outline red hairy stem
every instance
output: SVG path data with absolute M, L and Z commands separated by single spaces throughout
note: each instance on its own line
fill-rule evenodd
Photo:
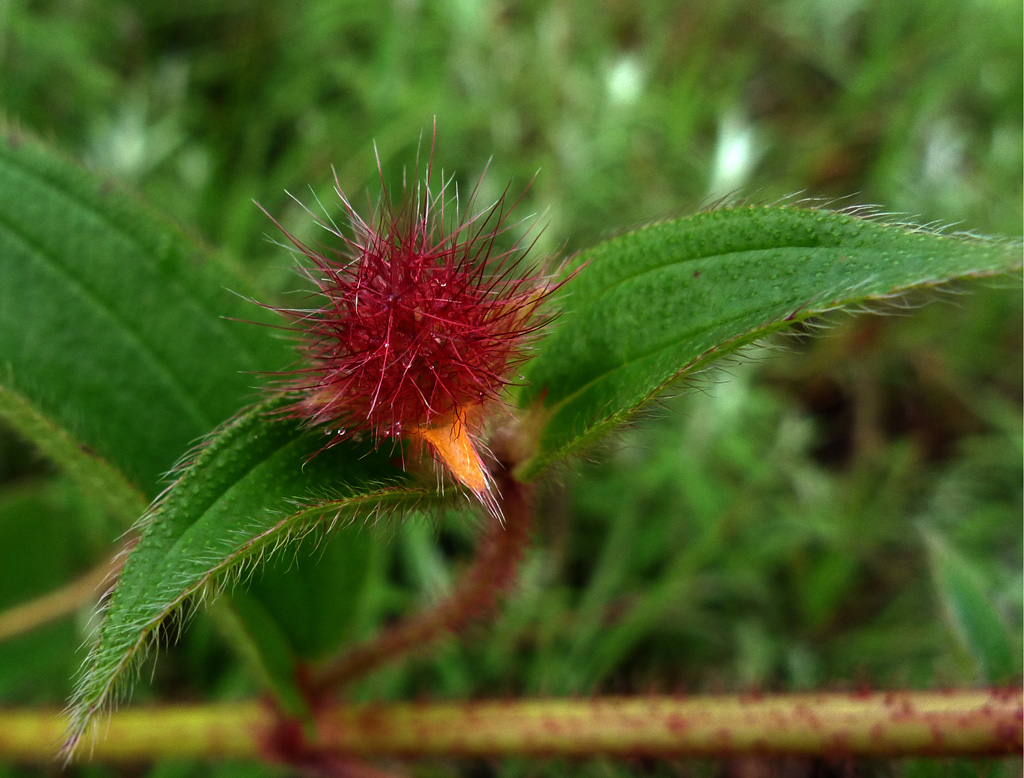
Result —
M 375 638 L 356 646 L 320 670 L 312 681 L 312 690 L 319 694 L 341 686 L 405 655 L 428 645 L 450 633 L 459 633 L 472 622 L 489 616 L 495 608 L 499 597 L 514 585 L 519 562 L 528 543 L 531 518 L 529 487 L 506 476 L 501 478 L 496 495 L 497 506 L 504 517 L 504 522 L 490 521 L 480 542 L 475 560 L 453 593 L 441 602 L 389 628 Z
M 317 744 L 303 744 L 303 757 L 585 757 L 602 755 L 616 758 L 778 756 L 868 757 L 1020 755 L 1024 696 L 1020 688 L 1008 689 L 694 697 L 685 699 L 658 696 L 576 700 L 480 701 L 471 703 L 407 704 L 327 707 L 317 713 Z M 130 709 L 112 714 L 90 754 L 98 762 L 135 762 L 168 758 L 235 759 L 281 758 L 272 745 L 280 720 L 266 704 L 248 703 Z M 0 761 L 45 763 L 54 759 L 65 723 L 57 711 L 0 710 Z

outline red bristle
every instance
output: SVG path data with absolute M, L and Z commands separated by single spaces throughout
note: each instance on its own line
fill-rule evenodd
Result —
M 342 241 L 341 249 L 317 252 L 285 231 L 290 242 L 313 263 L 305 272 L 323 294 L 323 305 L 310 311 L 281 310 L 305 333 L 301 348 L 309 363 L 287 387 L 305 395 L 289 412 L 328 429 L 370 433 L 377 444 L 430 429 L 477 423 L 480 414 L 468 412 L 498 401 L 540 324 L 535 315 L 539 303 L 555 289 L 537 272 L 524 274 L 520 266 L 527 251 L 518 240 L 509 251 L 495 251 L 496 238 L 511 228 L 509 218 L 515 203 L 507 206 L 505 194 L 491 207 L 467 218 L 451 213 L 453 204 L 445 199 L 448 181 L 435 193 L 430 191 L 430 163 L 423 182 L 404 192 L 403 205 L 394 210 L 386 195 L 369 223 L 361 218 L 337 184 L 337 190 L 351 225 L 351 237 L 318 217 L 318 222 Z M 476 189 L 466 207 L 471 210 Z

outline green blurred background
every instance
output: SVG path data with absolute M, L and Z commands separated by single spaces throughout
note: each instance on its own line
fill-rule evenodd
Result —
M 519 213 L 539 215 L 538 256 L 565 255 L 628 228 L 732 199 L 820 198 L 838 205 L 871 204 L 906 219 L 984 234 L 1020 236 L 1022 206 L 1022 8 L 1018 0 L 816 0 L 692 2 L 380 2 L 215 0 L 191 3 L 0 0 L 0 116 L 113 180 L 125 183 L 210 245 L 275 298 L 297 285 L 290 255 L 272 242 L 256 199 L 302 239 L 315 237 L 313 221 L 285 194 L 332 203 L 332 165 L 353 203 L 379 192 L 375 145 L 389 184 L 400 181 L 437 118 L 436 163 L 468 190 L 491 161 L 480 201 L 534 180 Z M 633 692 L 972 685 L 1020 678 L 1022 587 L 1021 301 L 1018 283 L 961 286 L 925 308 L 917 297 L 880 315 L 846 316 L 748 352 L 712 374 L 700 376 L 598 452 L 560 473 L 542 491 L 536 541 L 518 593 L 495 625 L 360 685 L 362 698 Z M 18 440 L 0 434 L 0 546 L 25 550 L 0 570 L 0 609 L 47 591 L 102 560 L 119 530 Z M 444 592 L 465 562 L 471 527 L 411 521 L 392 535 L 362 629 Z M 60 702 L 67 692 L 83 627 L 79 618 L 0 645 L 0 703 Z M 138 690 L 139 698 L 196 699 L 252 693 L 253 687 L 202 616 L 158 666 L 154 686 Z M 436 762 L 421 774 L 747 774 L 749 765 L 547 765 Z M 857 766 L 858 774 L 1012 774 L 1020 765 L 911 763 Z M 828 774 L 854 768 L 822 762 L 785 764 L 783 774 Z M 153 775 L 211 775 L 203 766 L 163 765 Z

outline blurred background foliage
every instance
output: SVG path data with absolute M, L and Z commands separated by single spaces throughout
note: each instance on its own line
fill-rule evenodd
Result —
M 627 228 L 731 199 L 823 198 L 836 204 L 871 204 L 915 221 L 984 234 L 1019 236 L 1022 210 L 1022 9 L 1018 0 L 815 0 L 691 2 L 420 2 L 211 0 L 182 4 L 104 0 L 0 0 L 0 116 L 7 127 L 31 132 L 109 179 L 127 183 L 277 298 L 297 285 L 290 256 L 267 238 L 272 231 L 254 199 L 302 239 L 317 239 L 313 221 L 286 193 L 336 209 L 331 168 L 354 203 L 377 199 L 377 153 L 390 186 L 415 167 L 437 117 L 436 163 L 468 193 L 489 163 L 479 202 L 530 186 L 519 213 L 539 215 L 538 257 L 566 255 Z M 1022 623 L 1021 302 L 1016 283 L 964 287 L 927 307 L 917 298 L 885 315 L 842 316 L 752 351 L 689 384 L 584 462 L 576 462 L 543 488 L 535 543 L 517 593 L 494 626 L 361 683 L 358 698 L 951 686 L 1020 680 Z M 48 591 L 103 560 L 121 530 L 9 434 L 0 437 L 0 609 Z M 382 620 L 440 595 L 458 575 L 474 530 L 461 519 L 394 527 L 361 592 L 353 631 L 369 635 Z M 85 617 L 0 644 L 0 703 L 59 703 L 67 692 Z M 206 617 L 200 617 L 136 699 L 197 699 L 253 693 L 253 681 L 235 664 Z M 533 765 L 514 763 L 426 766 L 421 774 L 619 774 L 759 774 L 757 765 Z M 1011 773 L 1020 765 L 910 763 L 857 766 L 858 774 Z M 783 765 L 786 774 L 827 774 L 852 768 L 826 763 Z M 208 767 L 163 764 L 151 775 L 212 775 Z

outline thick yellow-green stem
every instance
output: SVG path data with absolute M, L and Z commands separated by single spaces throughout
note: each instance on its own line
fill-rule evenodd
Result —
M 317 713 L 318 742 L 305 743 L 268 708 L 256 703 L 143 708 L 113 713 L 91 746 L 85 741 L 80 758 L 107 762 L 134 762 L 167 759 L 275 759 L 304 764 L 332 757 L 583 757 L 601 755 L 617 758 L 764 755 L 852 757 L 925 755 L 944 756 L 1020 754 L 1024 695 L 1016 688 L 991 690 L 806 694 L 768 696 L 650 697 L 329 707 Z M 56 758 L 64 723 L 56 712 L 9 710 L 0 712 L 0 761 L 44 762 Z

